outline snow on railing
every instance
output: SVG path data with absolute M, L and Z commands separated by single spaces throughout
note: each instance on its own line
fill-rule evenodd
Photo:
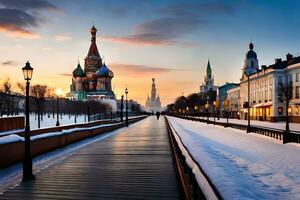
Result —
M 202 196 L 203 194 L 206 199 L 213 200 L 218 200 L 222 199 L 222 198 L 218 191 L 208 177 L 204 172 L 199 165 L 191 155 L 181 140 L 180 136 L 178 134 L 172 125 L 166 117 L 167 123 L 168 121 L 168 126 L 171 133 L 171 137 L 176 141 L 175 144 L 176 152 L 180 153 L 178 154 L 179 157 L 182 162 L 181 163 L 183 166 L 184 172 L 189 174 L 188 175 L 189 179 L 188 181 L 191 186 L 192 184 L 192 191 L 190 191 L 192 196 L 192 199 L 203 199 Z M 196 181 L 196 186 L 195 183 L 194 178 Z M 199 189 L 200 187 L 200 191 L 198 191 Z M 203 193 L 201 194 L 198 193 Z

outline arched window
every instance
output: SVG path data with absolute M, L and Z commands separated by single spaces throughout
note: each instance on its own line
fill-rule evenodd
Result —
M 251 60 L 251 68 L 255 67 L 254 66 L 254 62 L 255 61 Z

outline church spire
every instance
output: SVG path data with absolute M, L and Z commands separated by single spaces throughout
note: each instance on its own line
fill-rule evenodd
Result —
M 212 75 L 212 71 L 210 63 L 210 61 L 208 58 L 208 62 L 206 72 L 206 77 L 209 79 L 211 79 Z
M 99 55 L 98 49 L 96 43 L 96 36 L 97 30 L 94 26 L 90 29 L 91 37 L 91 43 L 88 53 L 87 57 L 88 56 L 92 56 L 99 57 L 101 60 L 100 53 Z

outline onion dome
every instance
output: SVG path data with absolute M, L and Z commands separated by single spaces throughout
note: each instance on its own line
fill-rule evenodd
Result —
M 114 73 L 110 70 L 108 68 L 105 63 L 96 71 L 97 78 L 98 77 L 108 77 L 112 78 L 114 77 Z
M 249 44 L 249 49 L 251 49 L 247 52 L 246 57 L 247 59 L 252 58 L 257 59 L 257 55 L 253 50 L 254 46 L 252 42 Z
M 86 76 L 83 70 L 80 65 L 80 63 L 78 63 L 77 67 L 73 72 L 73 77 L 85 77 Z

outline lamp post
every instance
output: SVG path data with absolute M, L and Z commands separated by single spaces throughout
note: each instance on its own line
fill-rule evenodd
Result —
M 214 114 L 213 112 L 214 120 L 214 124 L 215 126 L 215 121 L 216 115 L 215 117 L 216 113 L 216 108 L 217 102 L 215 101 L 213 102 L 214 108 Z
M 125 90 L 126 98 L 126 126 L 128 127 L 129 126 L 128 117 L 128 91 L 127 86 Z
M 206 102 L 205 106 L 207 113 L 207 123 L 209 123 L 209 95 L 207 98 L 207 104 Z
M 186 110 L 186 116 L 190 115 L 189 114 L 189 107 L 187 105 Z
M 59 119 L 59 97 L 62 93 L 61 89 L 59 88 L 58 87 L 55 91 L 56 97 L 57 95 L 56 107 L 57 113 L 57 117 L 56 126 L 60 126 Z
M 26 81 L 26 92 L 25 111 L 26 120 L 25 125 L 25 145 L 24 143 L 25 149 L 23 163 L 23 181 L 25 181 L 32 180 L 34 177 L 32 170 L 32 160 L 30 142 L 30 129 L 29 110 L 29 89 L 31 78 L 32 80 L 33 68 L 29 65 L 31 64 L 27 61 L 26 65 L 22 69 L 25 81 Z
M 257 69 L 253 67 L 247 67 L 244 72 L 245 72 L 246 77 L 247 75 L 248 91 L 248 104 L 247 108 L 248 112 L 247 119 L 248 123 L 247 124 L 247 131 L 246 131 L 247 133 L 251 132 L 250 119 L 250 75 L 254 73 L 256 73 Z
M 121 110 L 120 114 L 121 122 L 123 122 L 123 114 L 124 100 L 124 95 L 122 95 L 121 98 Z
M 229 115 L 228 112 L 229 104 L 229 100 L 228 99 L 223 101 L 223 105 L 225 110 L 226 116 L 226 126 L 227 128 L 229 123 L 228 119 Z

